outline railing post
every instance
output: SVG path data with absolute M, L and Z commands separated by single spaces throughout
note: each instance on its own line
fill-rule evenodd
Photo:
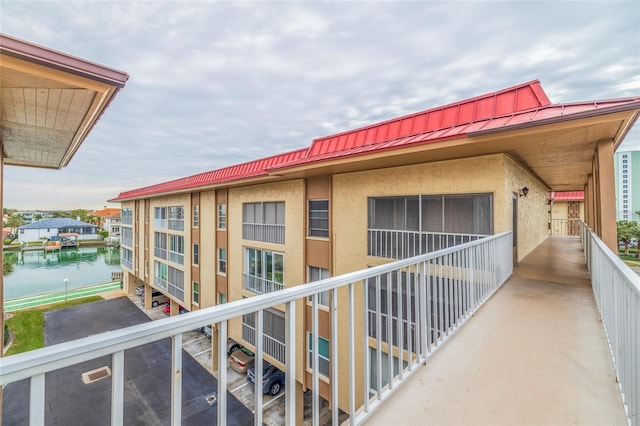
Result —
M 217 395 L 217 422 L 218 426 L 226 426 L 227 422 L 227 395 L 226 391 L 227 381 L 227 352 L 226 348 L 227 334 L 227 321 L 223 321 L 217 324 L 219 328 L 217 345 L 218 355 L 218 372 Z
M 124 424 L 123 416 L 124 408 L 124 351 L 117 351 L 112 356 L 112 389 L 111 424 L 115 426 L 122 425 Z
M 288 426 L 294 426 L 296 418 L 296 383 L 295 372 L 296 346 L 295 323 L 296 317 L 295 301 L 291 301 L 286 304 L 285 311 L 285 319 L 286 365 L 286 375 L 285 379 L 286 383 L 285 410 L 285 424 Z

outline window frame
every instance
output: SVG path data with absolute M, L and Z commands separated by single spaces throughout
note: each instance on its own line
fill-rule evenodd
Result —
M 330 230 L 330 204 L 328 199 L 309 199 L 307 204 L 308 208 L 307 227 L 307 237 L 328 239 Z M 326 228 L 317 226 L 317 222 L 323 222 L 326 221 Z M 317 203 L 326 203 L 326 208 L 318 208 Z M 311 205 L 316 204 L 315 208 Z
M 217 215 L 217 229 L 222 230 L 226 230 L 227 228 L 227 204 L 225 203 L 220 203 L 218 204 Z

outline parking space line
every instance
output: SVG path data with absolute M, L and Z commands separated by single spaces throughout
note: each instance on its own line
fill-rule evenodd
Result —
M 184 342 L 183 345 L 184 346 L 194 342 L 196 342 L 206 338 L 206 336 L 202 336 L 197 338 L 189 341 Z
M 285 391 L 282 391 L 276 396 L 270 399 L 270 400 L 263 404 L 263 409 L 275 401 L 285 395 Z
M 248 385 L 248 382 L 246 382 L 241 385 L 237 387 L 232 390 L 229 390 L 229 392 L 233 393 L 238 390 Z
M 191 356 L 196 357 L 200 355 L 211 351 L 211 348 L 208 349 L 197 353 L 196 353 Z

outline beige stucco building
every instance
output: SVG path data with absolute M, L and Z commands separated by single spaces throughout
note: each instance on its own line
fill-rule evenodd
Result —
M 362 269 L 490 235 L 513 230 L 513 260 L 515 264 L 549 236 L 548 192 L 552 191 L 585 190 L 583 218 L 612 249 L 616 244 L 615 218 L 602 213 L 615 207 L 614 194 L 601 189 L 613 187 L 613 153 L 640 112 L 640 98 L 585 102 L 567 105 L 551 104 L 537 80 L 456 103 L 315 140 L 307 148 L 122 193 L 111 201 L 122 203 L 122 260 L 125 289 L 131 293 L 140 285 L 162 291 L 170 298 L 172 315 L 180 305 L 191 311 Z M 313 320 L 311 305 L 296 307 L 297 364 L 296 378 L 299 394 L 311 386 L 309 341 Z M 332 404 L 328 373 L 331 343 L 328 295 L 319 299 L 318 322 L 321 396 Z M 269 344 L 265 346 L 265 359 L 284 368 L 284 309 L 273 309 L 265 313 L 264 328 Z M 253 318 L 239 318 L 229 323 L 229 335 L 247 348 L 255 348 Z M 356 332 L 363 344 L 357 344 L 356 358 L 362 359 L 364 343 L 365 300 L 362 292 L 356 305 Z M 364 377 L 356 376 L 356 395 L 363 396 Z M 340 395 L 338 406 L 347 407 L 346 395 Z M 338 339 L 347 340 L 346 330 L 339 330 Z M 345 383 L 350 378 L 346 371 L 338 375 Z M 347 360 L 338 360 L 339 368 L 348 368 Z

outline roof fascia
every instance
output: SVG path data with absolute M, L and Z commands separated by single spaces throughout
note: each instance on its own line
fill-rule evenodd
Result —
M 123 88 L 129 77 L 127 73 L 101 65 L 67 54 L 35 44 L 31 43 L 0 33 L 0 53 L 19 59 L 41 65 L 75 75 L 80 76 L 121 88 Z

